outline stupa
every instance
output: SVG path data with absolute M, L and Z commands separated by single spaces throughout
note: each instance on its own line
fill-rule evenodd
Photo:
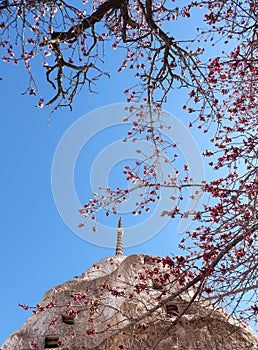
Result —
M 194 301 L 189 307 L 193 292 L 189 291 L 176 296 L 176 292 L 180 288 L 178 280 L 171 273 L 171 266 L 148 255 L 138 254 L 124 257 L 122 238 L 124 234 L 121 218 L 118 225 L 116 255 L 103 259 L 91 267 L 77 279 L 71 280 L 53 288 L 46 293 L 35 311 L 24 324 L 4 342 L 0 350 L 39 350 L 56 348 L 60 350 L 108 350 L 112 349 L 129 350 L 150 349 L 161 350 L 258 350 L 258 339 L 249 327 L 244 328 L 238 321 L 227 317 L 223 310 L 216 310 L 205 300 Z M 170 301 L 166 302 L 168 295 L 175 295 Z

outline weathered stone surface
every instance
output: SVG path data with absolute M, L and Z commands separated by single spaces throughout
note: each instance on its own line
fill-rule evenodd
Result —
M 258 350 L 258 339 L 249 328 L 243 328 L 235 319 L 228 320 L 223 312 L 214 310 L 206 301 L 193 303 L 187 311 L 176 324 L 173 323 L 180 312 L 187 304 L 192 294 L 187 293 L 174 301 L 168 310 L 165 306 L 148 315 L 148 311 L 157 304 L 157 298 L 161 292 L 161 287 L 154 283 L 150 283 L 149 287 L 138 293 L 136 292 L 135 285 L 140 284 L 139 277 L 146 267 L 153 268 L 152 258 L 146 255 L 133 255 L 128 257 L 118 256 L 104 259 L 90 268 L 78 279 L 69 281 L 52 289 L 45 294 L 40 304 L 45 309 L 31 316 L 24 325 L 8 338 L 2 346 L 0 350 L 27 350 L 32 349 L 31 340 L 37 342 L 39 350 L 57 348 L 61 350 L 74 350 L 97 349 L 102 350 L 117 349 L 194 350 Z M 169 287 L 169 293 L 178 289 L 178 283 L 170 280 Z M 160 269 L 166 269 L 161 264 Z M 148 316 L 141 319 L 141 315 Z M 50 307 L 53 302 L 55 307 Z M 170 316 L 166 315 L 169 310 Z M 73 308 L 76 312 L 72 312 Z

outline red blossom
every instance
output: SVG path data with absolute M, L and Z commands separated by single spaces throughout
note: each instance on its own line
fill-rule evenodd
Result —
M 90 328 L 86 330 L 86 334 L 89 335 L 94 335 L 95 334 L 95 330 L 92 328 Z

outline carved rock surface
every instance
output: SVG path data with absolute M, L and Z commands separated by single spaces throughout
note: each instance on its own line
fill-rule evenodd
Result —
M 187 293 L 151 313 L 148 311 L 156 305 L 162 290 L 166 290 L 165 286 L 159 286 L 152 281 L 148 284 L 144 278 L 146 270 L 153 271 L 157 263 L 153 264 L 152 256 L 136 254 L 128 257 L 117 256 L 104 259 L 87 270 L 80 278 L 72 280 L 53 288 L 45 294 L 36 313 L 30 316 L 23 326 L 14 333 L 5 341 L 0 350 L 23 350 L 36 349 L 40 350 L 56 348 L 60 350 L 76 350 L 97 349 L 101 350 L 120 349 L 186 350 L 258 350 L 258 340 L 250 328 L 245 328 L 235 320 L 228 320 L 223 311 L 214 310 L 204 301 L 194 302 L 183 316 L 175 323 L 178 314 L 187 304 L 191 297 L 191 293 Z M 168 286 L 167 293 L 171 293 L 179 288 L 178 282 L 170 280 Z M 166 274 L 166 269 L 161 263 L 158 270 Z

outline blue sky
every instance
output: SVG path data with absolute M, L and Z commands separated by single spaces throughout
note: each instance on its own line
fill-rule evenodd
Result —
M 0 344 L 13 332 L 24 323 L 30 314 L 17 306 L 19 302 L 31 305 L 37 304 L 47 290 L 78 275 L 100 259 L 114 254 L 114 250 L 91 244 L 75 235 L 65 224 L 61 218 L 55 205 L 51 187 L 51 173 L 52 163 L 56 148 L 63 135 L 74 122 L 84 115 L 98 108 L 115 103 L 124 102 L 125 98 L 123 90 L 133 84 L 125 73 L 115 74 L 109 79 L 103 78 L 96 87 L 98 94 L 80 94 L 76 99 L 72 113 L 67 109 L 54 114 L 49 125 L 48 121 L 49 109 L 35 109 L 37 101 L 30 97 L 20 95 L 26 88 L 26 73 L 18 67 L 0 62 L 0 74 L 4 79 L 0 82 L 1 112 L 0 140 L 1 160 L 0 184 L 1 202 L 0 218 L 1 226 L 1 253 L 0 257 L 1 275 L 1 291 L 0 306 L 5 322 L 1 324 L 0 335 Z M 105 146 L 123 136 L 124 127 L 114 130 L 114 135 L 101 134 L 90 142 L 87 148 L 83 149 L 76 165 L 75 183 L 78 196 L 82 203 L 87 201 L 91 190 L 87 178 L 95 154 L 100 145 Z M 175 220 L 153 238 L 139 245 L 125 249 L 125 255 L 140 253 L 165 256 L 177 252 L 177 243 L 180 237 L 178 233 L 178 221 Z M 189 118 L 182 110 L 183 98 L 176 90 L 171 96 L 166 109 L 188 125 Z M 118 175 L 124 163 L 119 163 L 112 171 L 109 179 L 112 186 L 118 182 Z M 202 151 L 207 140 L 193 130 L 193 134 Z M 125 226 L 133 225 L 141 219 L 124 215 Z M 119 55 L 117 51 L 111 55 L 113 67 L 119 67 Z M 115 226 L 118 218 L 109 217 L 104 223 L 109 226 Z M 43 83 L 43 95 L 46 89 Z
M 1 275 L 1 310 L 5 317 L 5 322 L 1 324 L 0 339 L 0 344 L 28 318 L 29 314 L 17 306 L 19 302 L 34 305 L 39 302 L 45 292 L 56 285 L 64 282 L 83 272 L 94 263 L 103 258 L 114 254 L 114 249 L 109 249 L 93 245 L 75 235 L 64 223 L 60 217 L 53 198 L 51 188 L 51 166 L 56 147 L 64 133 L 75 121 L 86 113 L 103 106 L 124 101 L 123 89 L 130 84 L 123 75 L 115 76 L 109 80 L 104 78 L 97 87 L 99 94 L 90 96 L 81 94 L 76 100 L 73 111 L 63 110 L 53 116 L 49 126 L 48 121 L 49 109 L 40 109 L 35 108 L 37 100 L 20 94 L 26 87 L 26 74 L 16 66 L 0 63 L 1 75 L 4 79 L 0 82 L 1 104 L 1 124 L 0 128 L 1 160 L 0 184 L 1 188 L 1 253 L 0 257 Z M 152 239 L 140 245 L 125 249 L 125 254 L 146 253 L 153 255 L 166 255 L 176 251 L 176 242 L 178 241 L 177 228 L 178 223 L 174 222 Z M 83 173 L 79 173 L 83 166 L 84 162 L 83 158 L 78 161 L 77 173 L 75 177 L 78 181 L 78 197 L 86 201 L 85 195 L 89 190 L 83 183 Z M 175 114 L 181 113 L 181 107 L 171 101 L 171 112 Z M 92 140 L 89 152 L 93 152 L 96 147 L 98 140 Z M 130 226 L 134 219 L 129 217 L 125 225 Z M 110 218 L 111 227 L 119 218 Z

